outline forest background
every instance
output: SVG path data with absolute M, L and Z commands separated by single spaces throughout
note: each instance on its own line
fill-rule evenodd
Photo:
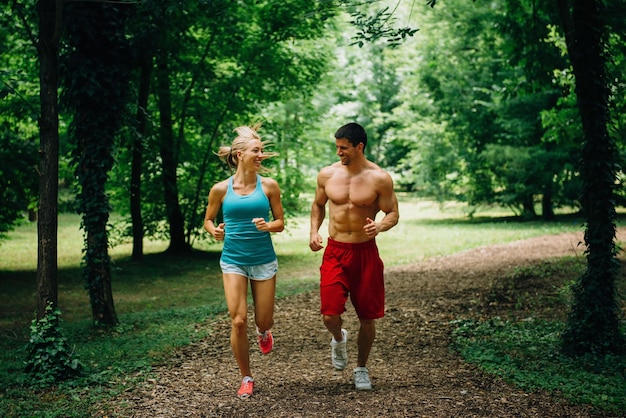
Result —
M 125 218 L 109 231 L 113 242 L 133 237 L 131 212 L 140 210 L 143 237 L 172 240 L 173 252 L 190 248 L 197 239 L 207 239 L 201 228 L 207 192 L 212 184 L 229 173 L 214 154 L 218 146 L 230 143 L 233 127 L 263 120 L 263 135 L 281 155 L 271 163 L 282 186 L 288 215 L 302 213 L 300 194 L 311 191 L 317 169 L 334 159 L 333 132 L 346 121 L 358 121 L 371 136 L 366 155 L 393 174 L 398 189 L 442 202 L 453 200 L 467 203 L 468 216 L 484 205 L 500 204 L 520 216 L 550 218 L 558 207 L 581 208 L 580 156 L 583 134 L 572 72 L 556 6 L 545 7 L 522 1 L 452 1 L 432 7 L 406 2 L 377 2 L 361 7 L 317 1 L 306 7 L 296 1 L 281 6 L 270 2 L 243 3 L 197 2 L 146 2 L 110 5 L 103 29 L 122 37 L 104 42 L 93 35 L 100 11 L 67 2 L 63 17 L 65 38 L 60 47 L 61 109 L 59 123 L 59 212 L 79 212 L 78 196 L 85 187 L 77 170 L 87 141 L 79 136 L 83 126 L 117 126 L 106 133 L 116 140 L 107 141 L 110 169 L 104 181 L 111 210 Z M 32 37 L 36 17 L 34 3 L 9 1 L 2 12 L 2 114 L 2 215 L 0 231 L 6 232 L 26 208 L 36 209 L 38 200 L 39 64 Z M 619 6 L 609 2 L 608 73 L 610 84 L 610 134 L 617 139 L 618 163 L 624 160 L 624 47 Z M 120 108 L 89 115 L 86 109 L 110 102 L 115 95 Z M 113 80 L 96 80 L 97 71 L 107 70 Z M 140 184 L 139 208 L 129 194 Z M 76 119 L 89 116 L 100 119 L 90 125 Z M 101 133 L 86 132 L 96 142 Z M 620 186 L 617 190 L 620 205 L 624 193 Z M 141 152 L 140 166 L 132 160 Z
M 0 232 L 9 232 L 27 211 L 43 225 L 39 157 L 49 151 L 41 148 L 41 79 L 45 39 L 34 28 L 44 27 L 46 15 L 62 22 L 49 33 L 59 59 L 50 65 L 59 69 L 58 176 L 51 179 L 59 189 L 58 212 L 80 212 L 85 233 L 84 273 L 95 325 L 118 325 L 110 285 L 109 246 L 131 241 L 133 260 L 142 260 L 144 240 L 166 240 L 168 254 L 188 253 L 210 238 L 202 232 L 202 218 L 209 186 L 229 174 L 213 153 L 219 145 L 230 143 L 233 127 L 263 120 L 263 135 L 280 154 L 270 165 L 282 189 L 286 212 L 292 217 L 307 211 L 305 195 L 313 190 L 316 170 L 334 160 L 333 131 L 348 120 L 361 123 L 370 134 L 367 156 L 392 173 L 399 192 L 436 200 L 462 202 L 469 217 L 496 203 L 521 218 L 552 218 L 558 209 L 583 210 L 584 168 L 580 164 L 585 136 L 562 16 L 557 5 L 520 1 L 454 1 L 429 6 L 412 2 L 374 2 L 370 5 L 347 2 L 232 2 L 226 1 L 56 2 L 64 7 L 51 15 L 44 10 L 55 2 L 11 1 L 2 6 L 0 69 L 2 76 L 0 173 L 1 196 Z M 609 0 L 604 15 L 609 30 L 605 45 L 609 112 L 608 134 L 615 140 L 615 159 L 605 159 L 615 173 L 612 205 L 622 205 L 621 171 L 613 168 L 624 161 L 624 5 Z M 39 299 L 56 301 L 56 296 L 44 293 Z M 47 268 L 40 259 L 38 275 Z M 45 316 L 40 302 L 38 318 Z

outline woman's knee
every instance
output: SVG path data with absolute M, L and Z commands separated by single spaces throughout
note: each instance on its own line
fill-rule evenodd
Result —
M 232 327 L 239 332 L 246 333 L 247 331 L 247 316 L 245 315 L 236 315 L 231 319 Z
M 264 331 L 272 328 L 272 327 L 274 323 L 273 316 L 272 312 L 268 314 L 262 315 L 256 315 L 255 318 L 256 325 L 259 330 Z

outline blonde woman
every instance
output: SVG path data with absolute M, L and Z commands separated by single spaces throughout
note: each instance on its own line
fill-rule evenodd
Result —
M 220 264 L 223 275 L 224 292 L 232 324 L 230 343 L 242 377 L 242 382 L 237 394 L 242 400 L 253 395 L 254 383 L 250 367 L 249 354 L 247 307 L 248 281 L 251 287 L 258 343 L 262 354 L 270 354 L 274 344 L 272 333 L 276 280 L 278 265 L 270 233 L 284 231 L 284 215 L 279 184 L 273 179 L 261 176 L 263 160 L 277 154 L 264 152 L 265 143 L 257 133 L 260 123 L 251 127 L 241 126 L 234 130 L 237 134 L 230 147 L 220 147 L 218 154 L 235 172 L 231 177 L 216 184 L 210 190 L 204 223 L 204 227 L 215 239 L 224 241 Z M 216 225 L 216 218 L 221 208 L 223 215 L 223 222 Z

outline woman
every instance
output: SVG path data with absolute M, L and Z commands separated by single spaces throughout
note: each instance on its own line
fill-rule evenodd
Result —
M 243 379 L 237 394 L 242 399 L 253 395 L 254 383 L 250 368 L 247 329 L 247 300 L 248 278 L 251 286 L 258 343 L 263 354 L 271 353 L 274 342 L 272 333 L 277 266 L 277 259 L 270 236 L 270 232 L 281 232 L 284 228 L 284 216 L 279 184 L 273 179 L 260 176 L 261 162 L 276 153 L 264 153 L 264 144 L 257 133 L 260 123 L 250 127 L 242 126 L 235 129 L 237 136 L 230 147 L 220 147 L 218 154 L 235 171 L 234 175 L 214 185 L 209 194 L 204 227 L 215 239 L 224 241 L 220 264 L 223 275 L 224 292 L 232 324 L 230 343 Z M 221 208 L 224 221 L 216 226 L 215 220 Z M 268 220 L 271 209 L 272 221 Z

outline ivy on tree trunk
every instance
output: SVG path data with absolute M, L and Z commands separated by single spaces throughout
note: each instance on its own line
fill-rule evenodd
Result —
M 584 135 L 584 141 L 581 159 L 581 177 L 583 182 L 582 205 L 586 223 L 585 238 L 587 263 L 586 270 L 573 287 L 574 299 L 563 338 L 563 351 L 570 355 L 620 353 L 624 348 L 624 340 L 619 331 L 619 308 L 616 286 L 616 278 L 619 265 L 616 258 L 617 252 L 615 241 L 616 229 L 615 192 L 617 172 L 617 150 L 615 140 L 608 133 L 609 110 L 608 105 L 609 89 L 606 77 L 606 31 L 601 0 L 573 0 L 570 19 L 570 6 L 566 0 L 558 0 L 568 51 L 576 80 L 576 91 Z
M 109 172 L 113 166 L 116 136 L 123 122 L 128 103 L 128 84 L 131 72 L 127 66 L 131 62 L 129 44 L 125 37 L 124 27 L 128 6 L 102 3 L 83 3 L 67 5 L 68 52 L 64 58 L 66 69 L 65 75 L 64 104 L 73 115 L 69 133 L 75 147 L 73 155 L 79 187 L 78 202 L 85 234 L 84 273 L 91 304 L 93 321 L 99 326 L 110 327 L 118 324 L 113 299 L 111 269 L 107 229 L 110 211 L 106 187 Z

